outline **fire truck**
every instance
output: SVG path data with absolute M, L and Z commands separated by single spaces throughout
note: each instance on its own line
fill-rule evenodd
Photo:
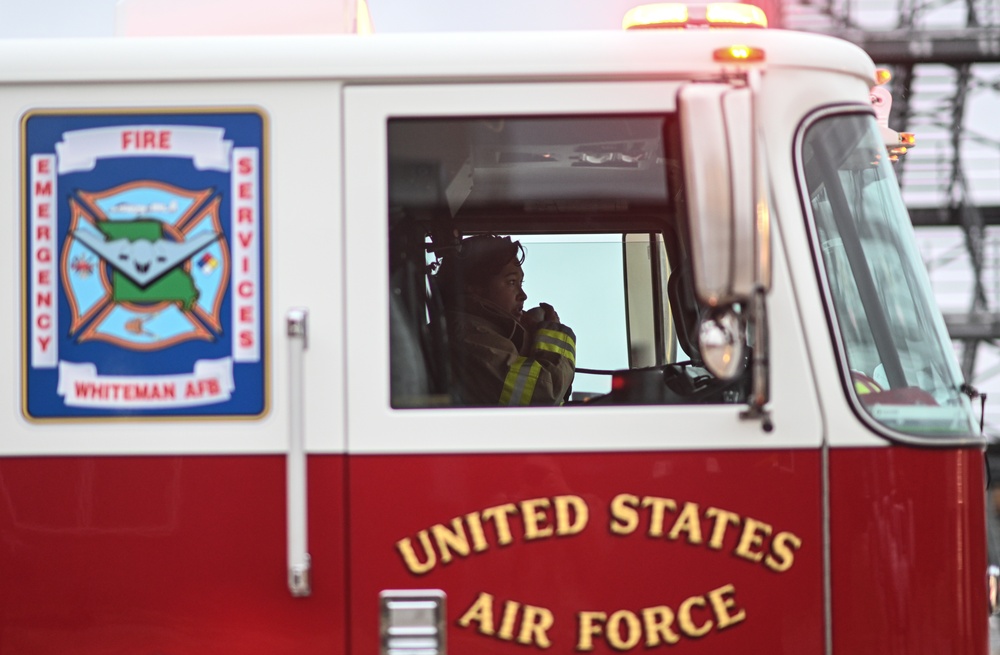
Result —
M 353 654 L 686 653 L 889 654 L 987 653 L 990 596 L 987 572 L 984 447 L 975 392 L 963 382 L 917 249 L 890 160 L 910 142 L 878 118 L 871 99 L 885 100 L 872 60 L 858 47 L 835 38 L 764 28 L 751 7 L 663 5 L 630 13 L 625 30 L 601 32 L 152 38 L 0 42 L 0 183 L 8 264 L 0 269 L 0 342 L 8 344 L 0 414 L 0 652 L 5 654 L 236 653 Z M 575 379 L 559 406 L 532 406 L 530 391 L 488 405 L 460 403 L 437 271 L 467 236 L 506 235 L 523 245 L 527 303 L 549 302 L 575 334 Z

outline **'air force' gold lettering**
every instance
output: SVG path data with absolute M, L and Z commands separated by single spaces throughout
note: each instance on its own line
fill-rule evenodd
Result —
M 675 608 L 665 605 L 643 608 L 638 613 L 623 608 L 610 614 L 602 611 L 581 611 L 577 613 L 577 652 L 587 652 L 595 650 L 595 641 L 603 639 L 615 651 L 628 651 L 642 644 L 647 648 L 677 644 L 683 639 L 698 639 L 714 631 L 724 630 L 745 620 L 746 612 L 736 604 L 734 585 L 730 584 L 684 599 Z M 521 645 L 547 649 L 553 645 L 548 632 L 555 623 L 555 616 L 550 609 L 508 600 L 500 602 L 492 594 L 482 591 L 456 623 L 461 627 L 474 629 L 482 635 L 503 641 L 511 641 Z

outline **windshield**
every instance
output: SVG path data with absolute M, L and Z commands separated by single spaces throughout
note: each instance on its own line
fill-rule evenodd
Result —
M 874 117 L 859 114 L 829 116 L 812 125 L 804 135 L 802 157 L 809 201 L 815 223 L 831 306 L 851 383 L 851 393 L 868 415 L 889 428 L 916 436 L 968 436 L 977 429 L 968 397 L 961 391 L 962 380 L 943 321 L 932 296 L 930 285 L 913 238 L 912 228 Z

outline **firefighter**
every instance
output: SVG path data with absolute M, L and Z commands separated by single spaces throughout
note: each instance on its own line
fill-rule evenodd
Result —
M 523 246 L 509 237 L 478 235 L 463 239 L 458 247 L 443 255 L 435 278 L 446 312 L 453 379 L 453 395 L 460 404 L 484 406 L 560 405 L 568 398 L 575 371 L 575 335 L 571 329 L 561 323 L 554 308 L 544 303 L 526 312 L 524 306 L 527 296 L 522 287 L 524 276 L 521 266 L 525 255 Z

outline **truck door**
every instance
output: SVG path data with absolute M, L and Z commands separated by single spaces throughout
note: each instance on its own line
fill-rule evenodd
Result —
M 0 189 L 21 218 L 8 221 L 4 240 L 18 257 L 0 272 L 0 292 L 9 310 L 0 322 L 0 339 L 11 346 L 0 387 L 6 402 L 0 414 L 0 653 L 343 653 L 346 632 L 343 620 L 343 397 L 340 391 L 341 342 L 337 215 L 317 212 L 311 191 L 322 187 L 331 207 L 340 205 L 335 166 L 297 166 L 308 146 L 330 153 L 340 146 L 329 112 L 339 106 L 337 88 L 296 82 L 133 83 L 77 79 L 74 84 L 6 83 L 0 87 L 0 112 L 9 126 L 0 141 L 18 165 L 4 168 Z M 308 326 L 325 336 L 304 346 L 300 308 L 308 309 Z M 290 455 L 291 434 L 305 435 L 310 457 Z M 300 567 L 311 554 L 311 572 Z M 307 484 L 314 502 L 305 504 Z
M 679 83 L 546 83 L 347 88 L 345 94 L 347 420 L 350 652 L 368 654 L 447 645 L 450 652 L 515 653 L 526 647 L 564 652 L 637 652 L 666 644 L 690 653 L 739 651 L 748 643 L 775 653 L 821 652 L 824 644 L 822 434 L 819 407 L 783 254 L 776 249 L 771 311 L 773 432 L 741 416 L 746 396 L 745 373 L 730 381 L 716 379 L 701 366 L 694 338 L 703 312 L 693 297 L 687 270 L 681 163 L 674 102 Z M 470 400 L 456 385 L 454 315 L 443 300 L 436 274 L 466 236 L 509 235 L 524 246 L 525 308 L 549 302 L 574 333 L 576 377 L 570 393 L 552 406 L 503 407 Z M 531 405 L 536 396 L 514 394 L 501 402 Z

